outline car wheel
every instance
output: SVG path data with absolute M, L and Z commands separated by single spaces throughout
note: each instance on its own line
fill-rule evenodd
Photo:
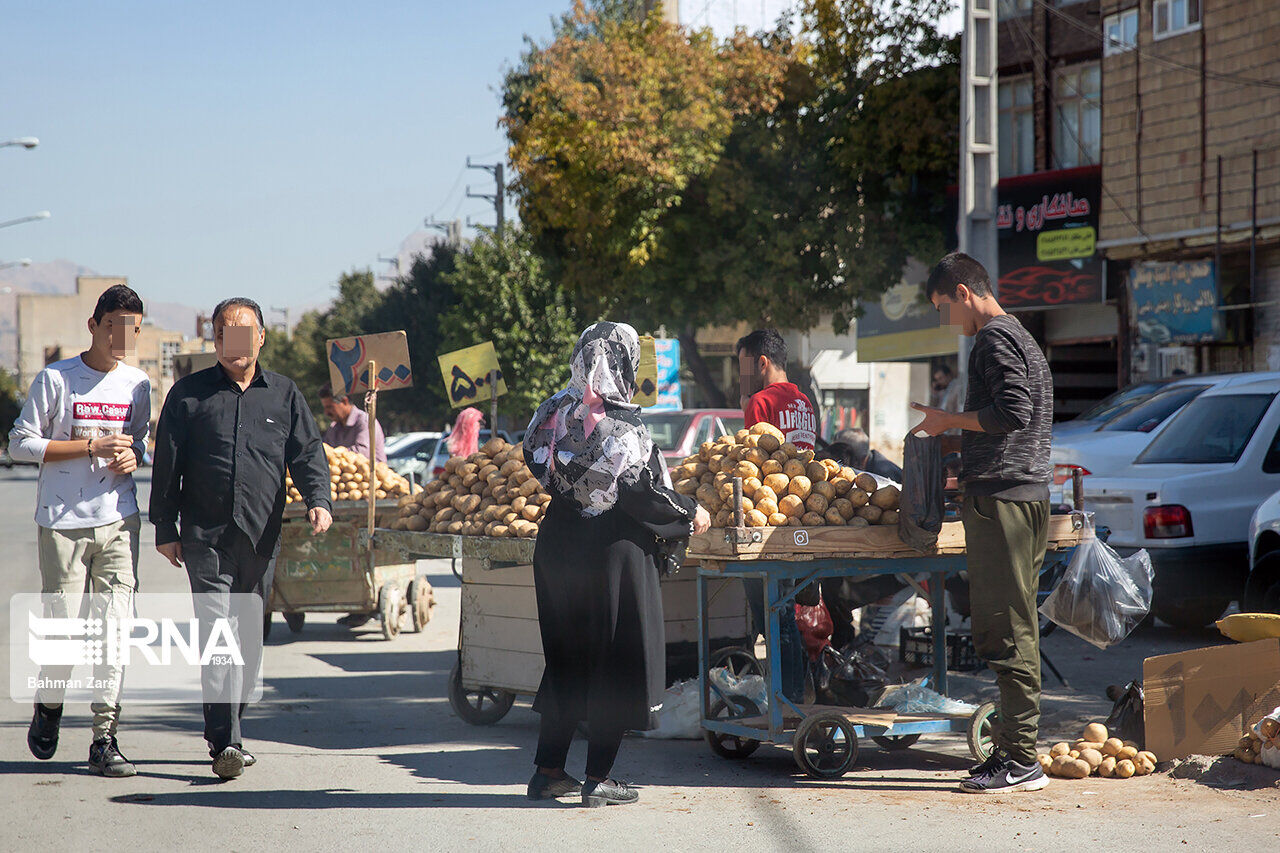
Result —
M 1218 619 L 1230 603 L 1230 599 L 1214 598 L 1188 598 L 1162 601 L 1158 593 L 1151 609 L 1154 616 L 1175 629 L 1193 630 L 1203 628 Z

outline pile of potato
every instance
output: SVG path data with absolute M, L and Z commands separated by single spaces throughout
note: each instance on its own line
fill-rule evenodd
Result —
M 372 489 L 377 500 L 410 495 L 411 491 L 408 480 L 396 473 L 383 462 L 377 463 L 371 475 L 368 457 L 348 449 L 325 444 L 324 449 L 330 473 L 331 500 L 368 500 Z M 302 497 L 289 474 L 286 474 L 286 503 L 301 502 Z
M 733 479 L 742 479 L 745 524 L 750 527 L 793 527 L 897 525 L 900 490 L 893 486 L 879 487 L 875 478 L 829 460 L 816 460 L 813 450 L 802 451 L 785 440 L 781 431 L 769 424 L 757 424 L 752 427 L 701 445 L 697 455 L 688 457 L 671 473 L 676 491 L 693 496 L 712 515 L 714 527 L 729 527 L 734 525 Z
M 441 533 L 498 537 L 535 538 L 550 498 L 524 463 L 522 444 L 511 445 L 499 438 L 492 438 L 475 454 L 467 458 L 453 457 L 446 462 L 444 475 L 428 483 L 422 493 L 401 499 L 399 515 L 391 524 L 392 529 Z
M 1247 734 L 1241 738 L 1238 747 L 1232 754 L 1236 759 L 1249 764 L 1261 763 L 1259 759 L 1265 745 L 1270 745 L 1275 748 L 1280 748 L 1280 720 L 1272 716 L 1268 716 L 1261 719 L 1258 724 L 1250 728 Z
M 1136 744 L 1110 736 L 1104 724 L 1094 722 L 1085 727 L 1082 738 L 1073 745 L 1065 742 L 1058 743 L 1046 754 L 1041 754 L 1036 758 L 1047 774 L 1060 778 L 1077 779 L 1095 776 L 1106 778 L 1128 778 L 1148 775 L 1156 770 L 1157 758 L 1152 752 L 1139 750 Z

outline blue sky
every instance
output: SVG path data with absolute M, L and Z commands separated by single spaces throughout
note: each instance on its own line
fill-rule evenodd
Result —
M 458 176 L 467 154 L 489 162 L 503 153 L 503 138 L 496 125 L 502 68 L 519 56 L 524 33 L 547 38 L 552 15 L 568 7 L 568 0 L 464 0 L 460 2 L 301 2 L 221 0 L 217 2 L 9 1 L 0 6 L 0 140 L 33 134 L 42 140 L 38 149 L 0 148 L 0 221 L 48 208 L 53 219 L 0 230 L 0 258 L 68 259 L 108 274 L 126 275 L 147 298 L 201 305 L 235 291 L 258 296 L 264 304 L 310 305 L 325 300 L 340 272 L 373 265 L 433 213 L 491 218 L 481 200 L 461 200 L 467 180 L 478 191 L 492 186 L 485 172 Z

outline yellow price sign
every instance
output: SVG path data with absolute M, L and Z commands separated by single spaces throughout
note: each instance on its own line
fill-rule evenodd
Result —
M 460 407 L 501 396 L 508 392 L 492 341 L 480 344 L 437 357 L 451 407 Z M 490 374 L 496 374 L 496 389 L 491 386 Z
M 657 365 L 655 339 L 651 336 L 639 336 L 640 350 L 640 357 L 636 377 L 637 392 L 631 402 L 642 407 L 650 407 L 656 404 L 658 387 L 657 374 Z

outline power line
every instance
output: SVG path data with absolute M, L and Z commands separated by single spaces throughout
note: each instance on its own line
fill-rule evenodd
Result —
M 1207 78 L 1222 82 L 1229 82 L 1241 85 L 1265 87 L 1280 90 L 1280 81 L 1253 78 L 1228 73 L 1211 71 L 1203 66 L 1185 63 L 1152 54 L 1139 48 L 1136 44 L 1129 46 L 1108 37 L 1103 33 L 1088 26 L 1067 15 L 1044 0 L 1033 0 L 1033 2 L 1072 27 L 1097 39 L 1104 45 L 1123 46 L 1145 59 L 1155 64 L 1197 75 L 1204 74 Z
M 447 205 L 459 187 L 465 174 L 466 166 L 460 167 L 452 187 L 446 195 L 440 206 L 431 214 L 429 218 L 436 218 Z

